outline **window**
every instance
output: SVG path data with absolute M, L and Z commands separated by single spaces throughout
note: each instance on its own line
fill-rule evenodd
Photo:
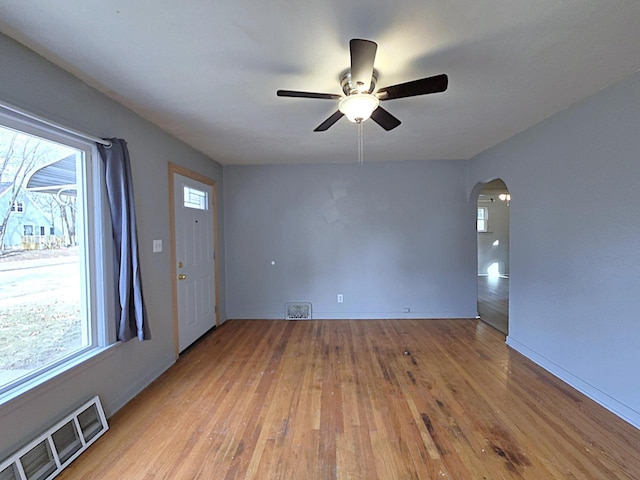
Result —
M 478 207 L 477 212 L 477 232 L 484 233 L 488 231 L 488 207 Z
M 108 281 L 110 273 L 103 265 L 110 265 L 109 253 L 111 245 L 101 245 L 105 238 L 111 238 L 102 191 L 102 175 L 97 150 L 94 145 L 38 125 L 0 109 L 0 157 L 13 153 L 0 172 L 0 184 L 12 185 L 10 202 L 0 202 L 0 216 L 4 216 L 7 208 L 17 212 L 21 203 L 14 199 L 20 194 L 36 205 L 34 220 L 43 223 L 20 227 L 19 220 L 10 214 L 7 227 L 0 235 L 0 247 L 12 254 L 2 261 L 17 261 L 11 272 L 0 270 L 0 403 L 19 394 L 99 352 L 114 340 L 114 333 L 105 320 L 109 316 L 113 289 Z M 65 241 L 43 242 L 23 238 L 54 233 L 57 229 Z M 29 271 L 21 275 L 20 267 L 29 264 Z
M 11 211 L 14 212 L 24 212 L 24 203 L 20 201 L 14 201 L 11 206 Z
M 196 189 L 188 186 L 184 186 L 184 207 L 189 208 L 204 210 L 208 210 L 208 196 L 207 192 Z

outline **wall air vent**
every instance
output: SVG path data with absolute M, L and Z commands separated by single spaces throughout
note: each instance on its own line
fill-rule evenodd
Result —
M 55 477 L 104 433 L 108 430 L 108 425 L 98 396 L 87 402 L 0 464 L 0 480 L 49 480 Z
M 311 303 L 307 302 L 292 302 L 286 304 L 285 320 L 311 320 L 312 316 L 312 307 Z

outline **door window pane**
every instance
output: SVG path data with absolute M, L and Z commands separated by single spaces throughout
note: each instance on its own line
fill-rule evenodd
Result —
M 204 210 L 208 210 L 208 203 L 207 201 L 208 197 L 207 192 L 202 191 L 188 186 L 184 186 L 184 207 L 189 208 Z

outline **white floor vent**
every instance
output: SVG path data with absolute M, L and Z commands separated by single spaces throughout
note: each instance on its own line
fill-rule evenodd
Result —
M 286 303 L 286 308 L 285 319 L 290 320 L 310 320 L 312 317 L 312 307 L 311 303 L 305 302 L 294 302 L 290 303 Z
M 49 480 L 55 477 L 104 433 L 109 429 L 99 398 L 96 396 L 62 420 L 0 464 L 0 480 Z

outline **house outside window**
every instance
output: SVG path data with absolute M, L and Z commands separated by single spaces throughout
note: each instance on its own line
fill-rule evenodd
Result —
M 111 244 L 103 244 L 105 238 L 113 238 L 107 221 L 109 208 L 103 202 L 103 182 L 97 150 L 93 144 L 47 129 L 42 129 L 33 122 L 0 108 L 0 155 L 8 151 L 8 144 L 28 147 L 14 149 L 15 153 L 0 172 L 0 183 L 19 185 L 20 191 L 14 195 L 27 195 L 42 217 L 40 224 L 11 224 L 11 214 L 4 232 L 0 232 L 0 242 L 12 256 L 15 260 L 29 260 L 29 275 L 0 270 L 0 362 L 0 405 L 97 354 L 115 341 L 115 327 L 106 322 L 113 314 L 114 291 L 111 281 Z M 55 176 L 45 175 L 50 184 L 31 186 L 29 181 L 35 173 L 62 160 L 70 167 L 64 185 L 58 189 Z M 46 227 L 47 223 L 60 226 L 58 231 L 64 232 L 65 241 L 58 244 L 37 241 L 37 235 L 55 234 L 55 227 Z M 0 219 L 8 212 L 24 211 L 24 202 L 14 200 L 0 203 Z M 21 230 L 26 238 L 35 236 L 34 241 L 24 242 L 19 235 L 10 238 L 9 233 Z M 43 261 L 34 249 L 47 250 L 46 261 L 55 256 L 58 262 Z M 73 186 L 68 184 L 69 175 L 73 178 Z M 25 262 L 19 262 L 15 263 L 18 270 Z

